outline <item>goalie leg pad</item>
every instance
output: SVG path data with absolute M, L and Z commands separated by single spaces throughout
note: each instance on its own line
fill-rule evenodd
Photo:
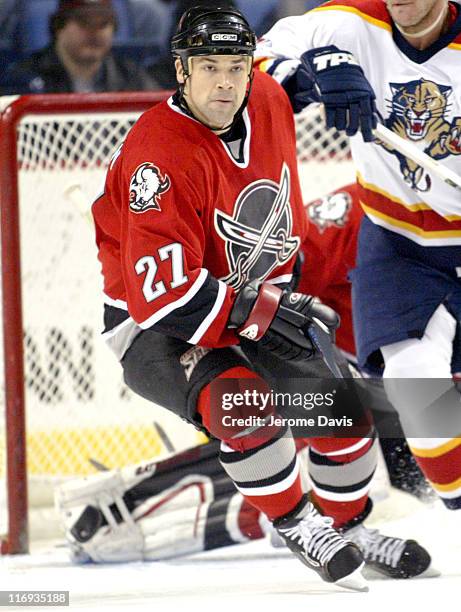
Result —
M 219 442 L 213 441 L 207 444 L 191 448 L 159 461 L 148 461 L 116 471 L 99 474 L 61 485 L 56 492 L 56 504 L 63 520 L 74 562 L 104 562 L 165 559 L 264 537 L 259 522 L 261 514 L 246 503 L 222 468 L 218 458 Z

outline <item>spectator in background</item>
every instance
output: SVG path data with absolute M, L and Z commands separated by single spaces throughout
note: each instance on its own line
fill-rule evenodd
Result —
M 116 56 L 112 51 L 113 36 L 117 26 L 117 19 L 111 0 L 60 0 L 57 11 L 50 18 L 50 29 L 52 40 L 49 46 L 31 55 L 31 57 L 14 64 L 7 70 L 0 86 L 1 93 L 54 93 L 77 92 L 81 93 L 115 91 L 149 90 L 159 88 L 155 80 L 133 62 Z
M 175 13 L 175 3 L 179 0 L 128 0 L 132 22 L 133 38 L 132 42 L 136 45 L 147 45 L 152 56 L 159 56 L 169 52 L 170 44 L 171 32 L 174 26 L 173 18 Z
M 16 9 L 16 0 L 0 0 L 0 43 L 10 42 L 11 43 L 16 31 L 19 17 L 19 13 Z

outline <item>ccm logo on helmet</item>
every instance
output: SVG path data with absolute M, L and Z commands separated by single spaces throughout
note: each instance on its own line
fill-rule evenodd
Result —
M 359 65 L 353 55 L 349 53 L 337 52 L 339 53 L 329 53 L 316 57 L 313 61 L 315 65 L 318 72 L 326 69 L 329 67 L 335 67 L 345 63 L 355 65 Z
M 211 39 L 213 42 L 216 41 L 222 41 L 237 42 L 239 37 L 235 34 L 212 34 Z

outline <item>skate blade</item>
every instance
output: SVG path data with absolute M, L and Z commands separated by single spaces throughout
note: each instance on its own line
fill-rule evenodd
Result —
M 369 592 L 369 587 L 361 571 L 365 563 L 361 563 L 363 564 L 353 572 L 347 576 L 335 582 L 334 584 L 342 588 L 359 592 Z
M 437 569 L 431 566 L 430 566 L 422 573 L 417 575 L 410 578 L 399 578 L 388 576 L 378 571 L 373 568 L 365 566 L 364 572 L 365 578 L 372 581 L 377 580 L 396 580 L 401 581 L 410 580 L 412 581 L 422 579 L 433 578 L 437 578 L 441 576 L 441 572 Z

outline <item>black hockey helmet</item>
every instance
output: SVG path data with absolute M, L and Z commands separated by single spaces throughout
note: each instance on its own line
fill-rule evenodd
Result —
M 188 75 L 188 58 L 192 56 L 207 55 L 247 55 L 252 57 L 256 48 L 256 35 L 243 15 L 239 10 L 221 6 L 195 6 L 187 10 L 180 19 L 177 30 L 171 41 L 171 51 L 173 56 L 180 57 L 185 74 Z

